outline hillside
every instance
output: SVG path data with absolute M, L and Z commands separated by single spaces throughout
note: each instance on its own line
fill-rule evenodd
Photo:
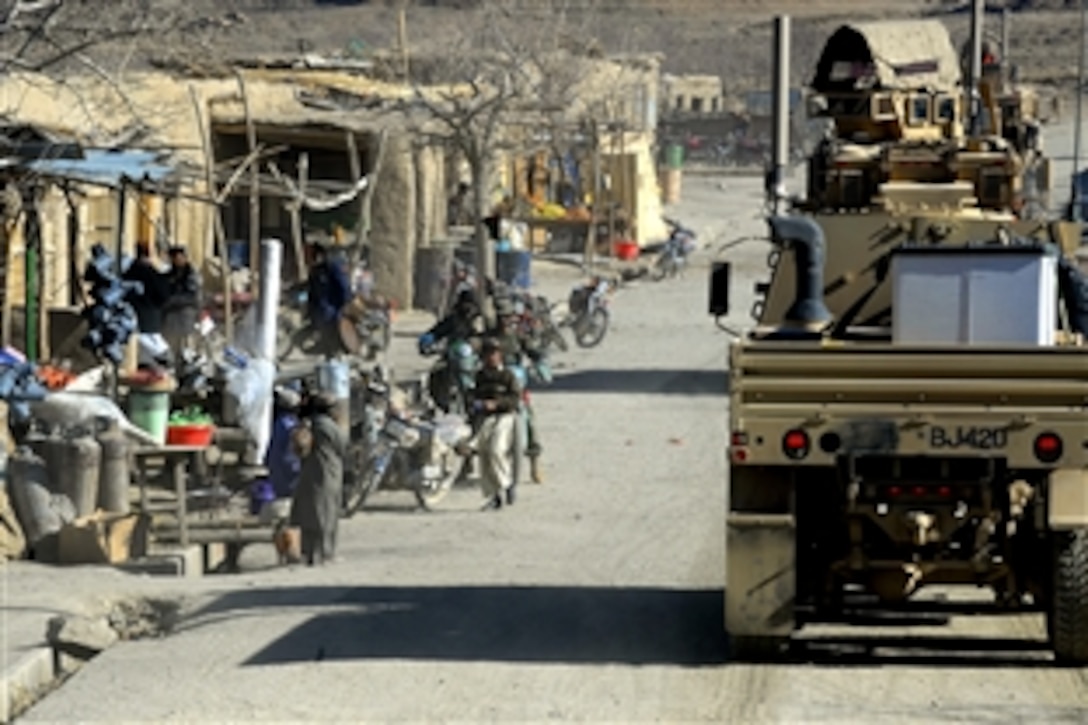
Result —
M 779 12 L 794 16 L 794 82 L 805 83 L 825 38 L 841 23 L 856 20 L 934 16 L 947 24 L 957 44 L 967 41 L 969 4 L 961 0 L 567 0 L 563 3 L 534 0 L 500 0 L 512 16 L 523 18 L 527 28 L 550 28 L 557 22 L 553 4 L 567 7 L 566 23 L 598 38 L 606 52 L 663 52 L 666 72 L 716 74 L 722 76 L 730 93 L 769 85 L 772 16 Z M 156 6 L 214 20 L 174 49 L 192 56 L 253 56 L 305 51 L 358 55 L 396 43 L 398 0 L 145 0 Z M 1075 79 L 1079 30 L 1077 11 L 1064 9 L 1070 0 L 1007 0 L 1014 11 L 1011 55 L 1025 81 L 1063 86 Z M 466 8 L 482 0 L 409 0 L 407 17 L 410 46 L 423 50 L 442 48 L 442 34 L 464 20 Z M 990 14 L 987 30 L 999 33 L 999 15 Z M 162 53 L 163 47 L 142 48 L 144 53 Z M 1002 2 L 990 2 L 992 8 L 1002 7 Z

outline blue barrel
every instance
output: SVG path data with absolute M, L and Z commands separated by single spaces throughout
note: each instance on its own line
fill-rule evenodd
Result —
M 232 270 L 236 270 L 248 267 L 250 259 L 249 248 L 249 242 L 244 240 L 228 241 L 227 248 L 227 254 L 229 266 Z
M 525 251 L 507 251 L 503 252 L 496 252 L 496 277 L 507 284 L 518 288 L 529 289 L 531 281 L 531 269 L 532 253 Z

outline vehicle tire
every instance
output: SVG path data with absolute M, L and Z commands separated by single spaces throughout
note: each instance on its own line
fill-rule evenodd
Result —
M 649 275 L 651 281 L 658 282 L 663 281 L 669 274 L 669 263 L 663 259 L 658 259 L 651 268 Z
M 599 344 L 603 339 L 607 331 L 609 322 L 609 315 L 606 309 L 598 307 L 591 312 L 581 323 L 575 327 L 575 340 L 580 347 L 591 348 Z
M 432 510 L 444 499 L 461 475 L 465 463 L 455 451 L 448 451 L 442 458 L 443 475 L 430 484 L 421 480 L 414 492 L 420 507 L 428 511 Z
M 788 647 L 789 637 L 759 636 L 743 636 L 729 635 L 729 652 L 730 660 L 740 662 L 769 662 L 782 659 L 784 653 Z
M 277 329 L 276 348 L 277 361 L 282 362 L 289 358 L 296 345 L 296 337 L 299 327 L 298 322 L 290 316 L 281 316 Z
M 1053 532 L 1053 589 L 1048 616 L 1048 629 L 1055 654 L 1059 661 L 1081 665 L 1088 663 L 1088 527 L 1071 531 Z
M 553 344 L 561 352 L 567 352 L 569 347 L 559 328 L 550 322 L 544 334 L 544 349 Z
M 358 485 L 353 488 L 352 493 L 345 503 L 344 518 L 350 518 L 363 507 L 369 496 L 381 487 L 382 482 L 389 473 L 389 466 L 396 462 L 388 462 L 383 466 L 379 468 L 373 459 L 368 459 L 360 476 Z M 395 454 L 391 450 L 377 455 L 391 456 Z

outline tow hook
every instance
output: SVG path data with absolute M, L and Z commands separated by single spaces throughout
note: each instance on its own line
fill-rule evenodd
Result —
M 936 518 L 931 514 L 921 511 L 912 511 L 907 514 L 908 521 L 913 530 L 914 536 L 914 543 L 918 546 L 923 546 L 927 544 L 931 541 L 931 535 Z

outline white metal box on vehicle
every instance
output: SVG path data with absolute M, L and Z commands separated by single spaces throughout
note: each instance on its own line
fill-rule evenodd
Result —
M 904 344 L 976 344 L 1049 346 L 1054 344 L 1057 325 L 1057 256 L 1044 247 L 987 245 L 975 247 L 908 247 L 896 251 L 891 262 L 893 342 Z

